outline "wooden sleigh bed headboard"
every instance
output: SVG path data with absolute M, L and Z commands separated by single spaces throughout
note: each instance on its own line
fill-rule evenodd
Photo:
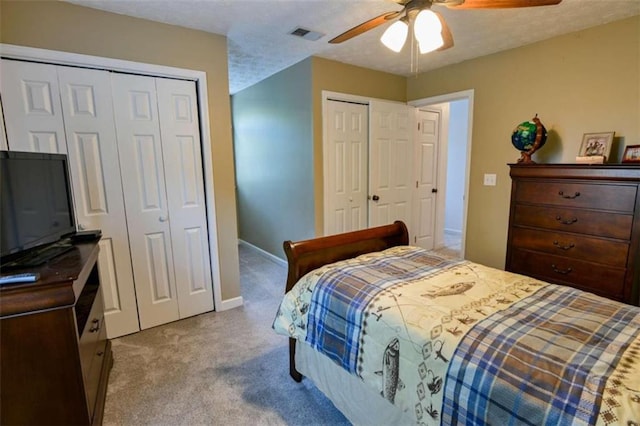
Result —
M 399 245 L 408 245 L 409 239 L 406 225 L 401 221 L 397 221 L 392 224 L 368 229 L 295 242 L 285 241 L 283 245 L 288 262 L 288 272 L 285 293 L 289 291 L 305 274 L 324 265 L 342 260 L 353 258 L 363 254 L 380 251 Z M 295 339 L 289 338 L 290 372 L 291 377 L 298 382 L 302 381 L 302 376 L 295 368 Z

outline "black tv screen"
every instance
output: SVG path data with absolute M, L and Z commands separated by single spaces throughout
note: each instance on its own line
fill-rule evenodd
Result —
M 1 224 L 0 235 L 0 257 L 5 261 L 26 250 L 58 241 L 65 235 L 75 232 L 75 222 L 67 156 L 62 154 L 51 154 L 5 151 L 0 151 L 0 220 Z

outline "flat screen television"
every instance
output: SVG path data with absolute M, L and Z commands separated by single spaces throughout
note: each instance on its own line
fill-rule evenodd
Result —
M 59 241 L 67 235 L 74 233 L 76 229 L 67 155 L 6 151 L 0 151 L 0 265 L 10 265 L 13 260 Z

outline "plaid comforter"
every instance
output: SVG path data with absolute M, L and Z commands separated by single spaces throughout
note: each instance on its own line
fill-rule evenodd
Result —
M 376 390 L 401 410 L 412 413 L 417 424 L 632 424 L 640 422 L 640 309 L 575 290 L 463 261 L 453 261 L 413 247 L 396 247 L 380 253 L 374 253 L 323 267 L 306 275 L 284 298 L 274 322 L 275 331 L 306 342 Z

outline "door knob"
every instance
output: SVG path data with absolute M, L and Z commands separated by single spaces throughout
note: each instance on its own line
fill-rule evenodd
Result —
M 370 198 L 374 201 L 378 201 L 379 200 L 379 196 L 378 195 L 374 195 Z
M 160 216 L 159 219 L 160 222 L 166 222 L 168 219 L 168 217 L 166 216 Z
M 80 230 L 81 231 L 86 229 L 84 225 L 79 223 L 77 226 L 79 231 Z
M 437 193 L 438 192 L 437 188 L 434 188 L 430 191 L 433 193 Z

